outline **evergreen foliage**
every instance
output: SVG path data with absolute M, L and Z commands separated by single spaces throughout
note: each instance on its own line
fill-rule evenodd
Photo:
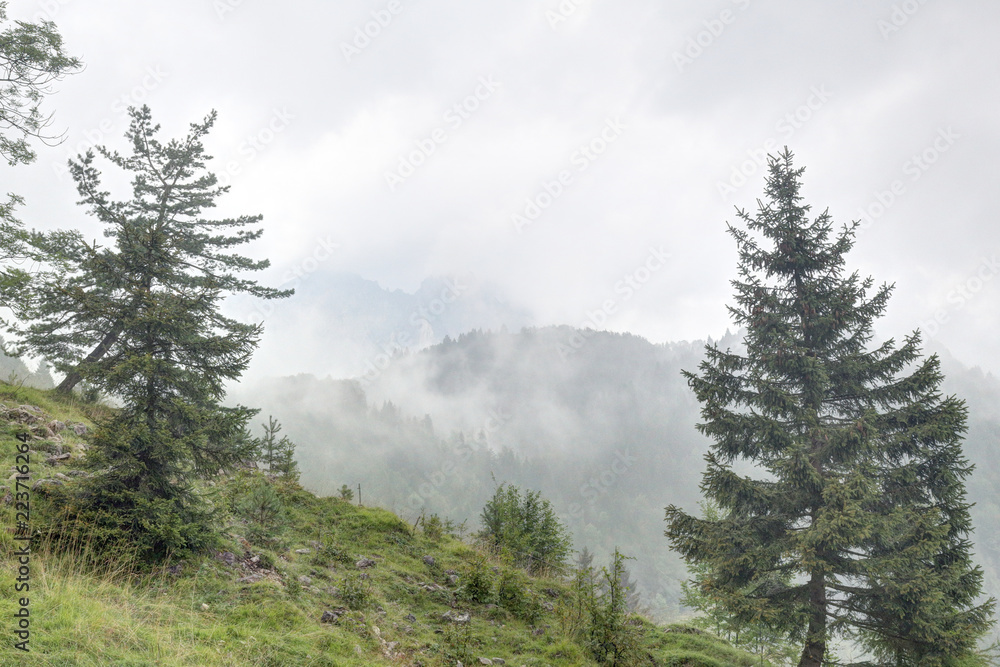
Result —
M 148 326 L 159 330 L 155 335 L 174 341 L 159 351 L 203 375 L 214 392 L 223 379 L 235 377 L 244 369 L 261 331 L 260 325 L 240 323 L 219 313 L 219 304 L 226 295 L 241 292 L 268 299 L 290 296 L 291 292 L 262 287 L 238 273 L 265 269 L 270 264 L 234 253 L 231 248 L 260 238 L 263 229 L 253 227 L 262 217 L 248 215 L 218 220 L 203 218 L 204 210 L 214 207 L 216 198 L 228 191 L 207 168 L 202 139 L 215 123 L 215 112 L 193 125 L 185 138 L 162 143 L 148 107 L 130 109 L 131 121 L 126 137 L 133 152 L 127 157 L 101 146 L 96 149 L 106 160 L 132 178 L 132 199 L 117 201 L 103 187 L 93 150 L 70 162 L 70 170 L 86 210 L 105 225 L 105 236 L 113 240 L 108 247 L 86 241 L 78 230 L 33 234 L 30 241 L 36 258 L 47 267 L 34 278 L 31 298 L 19 305 L 20 319 L 31 324 L 19 329 L 25 348 L 49 360 L 65 377 L 58 389 L 68 392 L 84 378 L 113 394 L 111 386 L 128 381 L 114 373 L 135 356 Z M 200 366 L 209 358 L 221 361 L 221 368 Z
M 44 20 L 37 23 L 15 21 L 15 25 L 4 29 L 0 34 L 0 115 L 0 154 L 11 166 L 32 162 L 37 157 L 28 142 L 29 137 L 45 141 L 53 138 L 44 135 L 45 128 L 51 123 L 51 117 L 41 113 L 41 103 L 45 96 L 53 92 L 52 84 L 81 68 L 81 63 L 64 52 L 62 39 L 52 22 Z M 0 25 L 7 22 L 7 1 L 0 2 Z
M 835 234 L 827 211 L 810 221 L 799 191 L 802 168 L 795 169 L 788 150 L 770 160 L 765 199 L 755 215 L 737 211 L 746 229 L 729 228 L 739 249 L 739 279 L 733 281 L 737 305 L 728 309 L 745 332 L 746 355 L 708 345 L 700 374 L 684 373 L 702 406 L 701 432 L 713 439 L 702 484 L 703 493 L 721 508 L 720 519 L 698 519 L 673 506 L 667 508 L 668 538 L 689 563 L 707 567 L 699 588 L 721 602 L 737 623 L 762 622 L 804 643 L 799 666 L 829 665 L 827 640 L 836 634 L 858 640 L 884 662 L 941 666 L 970 653 L 991 623 L 994 600 L 978 603 L 983 573 L 971 561 L 969 504 L 965 500 L 964 480 L 972 471 L 960 448 L 967 412 L 962 400 L 938 392 L 942 377 L 937 356 L 921 359 L 920 332 L 870 348 L 873 323 L 884 312 L 892 287 L 884 284 L 869 295 L 873 280 L 844 274 L 845 255 L 853 245 L 857 222 Z M 757 479 L 735 473 L 735 462 L 750 462 L 762 475 Z
M 775 628 L 761 622 L 741 622 L 734 618 L 719 599 L 704 590 L 705 583 L 712 573 L 708 563 L 691 563 L 689 567 L 690 579 L 681 585 L 683 595 L 681 601 L 685 607 L 697 611 L 699 615 L 690 622 L 693 626 L 710 632 L 726 640 L 735 646 L 776 664 L 788 664 L 797 659 L 799 652 L 798 646 L 788 640 L 785 632 L 779 626 Z M 704 520 L 719 521 L 721 517 L 718 507 L 709 502 L 703 502 L 702 507 Z
M 628 579 L 624 563 L 626 559 L 616 548 L 613 556 L 610 569 L 602 567 L 600 591 L 585 593 L 584 598 L 587 602 L 589 618 L 586 628 L 586 645 L 594 659 L 600 664 L 615 667 L 631 667 L 637 665 L 651 664 L 642 648 L 640 628 L 630 622 L 628 603 L 628 590 L 621 584 Z
M 292 480 L 297 482 L 299 475 L 298 465 L 294 459 L 295 444 L 286 436 L 277 437 L 282 428 L 280 424 L 273 416 L 269 416 L 268 424 L 263 424 L 264 434 L 259 442 L 260 461 L 268 473 Z
M 52 93 L 54 83 L 82 68 L 80 61 L 66 54 L 61 37 L 52 22 L 43 20 L 37 23 L 17 22 L 7 27 L 7 2 L 0 2 L 0 25 L 4 26 L 0 36 L 0 154 L 10 166 L 30 163 L 37 157 L 28 140 L 37 139 L 45 143 L 55 137 L 45 136 L 45 128 L 51 124 L 51 116 L 42 114 L 41 105 L 44 97 Z M 21 223 L 15 216 L 15 209 L 24 202 L 20 196 L 8 193 L 6 202 L 0 202 L 0 260 L 4 265 L 0 270 L 0 306 L 11 307 L 22 296 L 31 276 L 23 270 L 9 265 L 10 261 L 19 262 L 28 256 L 27 235 Z
M 571 539 L 565 527 L 555 513 L 549 501 L 541 497 L 540 492 L 529 490 L 523 495 L 518 487 L 502 483 L 484 507 L 481 515 L 482 529 L 478 536 L 491 548 L 508 553 L 518 565 L 532 572 L 540 572 L 545 570 L 562 571 L 565 567 L 571 550 Z
M 126 135 L 133 152 L 128 158 L 100 147 L 99 152 L 114 165 L 133 176 L 133 199 L 115 202 L 102 188 L 92 151 L 70 166 L 84 204 L 104 225 L 114 244 L 107 248 L 85 242 L 77 231 L 34 236 L 33 244 L 50 255 L 49 269 L 41 273 L 24 316 L 33 322 L 22 332 L 29 347 L 51 359 L 67 376 L 60 388 L 65 391 L 82 378 L 123 405 L 94 432 L 89 460 L 98 473 L 86 480 L 75 518 L 98 525 L 110 542 L 128 542 L 146 559 L 203 547 L 211 541 L 210 508 L 192 491 L 195 478 L 235 467 L 253 456 L 253 446 L 242 434 L 255 409 L 221 406 L 225 382 L 239 377 L 248 364 L 261 330 L 259 325 L 242 324 L 220 314 L 221 301 L 229 292 L 242 291 L 269 298 L 286 295 L 234 275 L 231 271 L 263 269 L 267 264 L 229 253 L 231 247 L 258 238 L 262 231 L 242 229 L 260 219 L 254 215 L 212 222 L 199 217 L 226 188 L 217 187 L 215 176 L 204 171 L 206 158 L 201 140 L 214 123 L 215 113 L 192 127 L 186 139 L 160 143 L 148 107 L 131 111 L 132 123 Z M 99 340 L 92 352 L 79 362 L 82 348 Z
M 283 503 L 272 485 L 264 479 L 259 478 L 254 485 L 250 487 L 249 492 L 237 501 L 237 513 L 247 521 L 247 538 L 252 542 L 263 544 L 274 539 L 281 530 L 284 513 Z

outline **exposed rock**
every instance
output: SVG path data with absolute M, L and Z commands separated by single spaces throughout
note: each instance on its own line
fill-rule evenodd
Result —
M 432 556 L 428 555 L 424 555 L 422 561 L 429 566 L 434 566 L 435 564 L 435 560 Z
M 471 614 L 467 612 L 457 612 L 449 610 L 441 616 L 441 620 L 456 623 L 469 623 L 471 620 Z
M 227 551 L 225 552 L 220 552 L 216 554 L 216 558 L 230 566 L 235 566 L 237 559 L 236 555 L 231 552 Z
M 301 549 L 296 549 L 295 552 L 297 554 L 307 554 L 311 553 L 312 550 L 308 548 L 299 548 Z
M 320 621 L 324 623 L 336 623 L 339 619 L 341 615 L 346 612 L 346 609 L 340 608 L 332 610 L 325 610 L 322 614 Z
M 77 422 L 69 425 L 72 429 L 75 435 L 83 437 L 82 436 L 86 435 L 89 431 L 88 427 L 85 424 Z
M 65 484 L 62 480 L 54 479 L 40 479 L 35 482 L 30 489 L 34 490 L 48 486 L 61 486 Z
M 298 577 L 298 581 L 305 586 L 308 586 L 312 584 L 312 578 L 306 575 L 302 575 Z
M 46 426 L 55 433 L 59 433 L 67 428 L 66 424 L 64 422 L 57 420 L 51 420 Z
M 360 558 L 355 564 L 358 569 L 365 569 L 370 567 L 374 567 L 377 563 L 373 559 L 367 558 Z
M 58 472 L 54 474 L 55 479 L 56 478 L 65 481 L 69 481 L 71 478 L 67 475 Z
M 72 455 L 69 453 L 65 453 L 52 456 L 46 459 L 46 463 L 50 465 L 55 465 L 60 462 L 69 459 Z
M 448 575 L 448 583 L 453 586 L 458 585 L 459 581 L 459 577 L 456 575 Z
M 493 660 L 483 657 L 479 657 L 478 661 L 480 665 L 494 665 L 494 664 Z
M 253 573 L 244 577 L 237 579 L 237 583 L 254 583 L 262 579 L 262 575 Z
M 405 618 L 410 622 L 412 623 L 416 621 L 416 617 L 412 614 L 408 614 Z

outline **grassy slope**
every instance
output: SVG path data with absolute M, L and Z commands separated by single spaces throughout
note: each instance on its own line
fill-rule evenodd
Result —
M 182 562 L 178 573 L 162 568 L 143 574 L 125 571 L 110 562 L 101 572 L 86 571 L 72 555 L 33 553 L 31 564 L 31 655 L 13 649 L 11 614 L 16 610 L 14 586 L 16 567 L 9 554 L 14 543 L 8 530 L 0 531 L 0 616 L 3 620 L 0 665 L 146 665 L 210 667 L 236 665 L 453 665 L 462 656 L 466 665 L 479 664 L 478 657 L 503 658 L 506 665 L 573 666 L 593 664 L 566 632 L 562 610 L 570 598 L 564 582 L 516 575 L 546 606 L 541 618 L 531 626 L 498 606 L 462 601 L 461 584 L 481 553 L 448 535 L 434 542 L 387 510 L 358 507 L 336 499 L 319 497 L 290 485 L 280 490 L 288 512 L 281 540 L 265 548 L 245 542 L 240 524 L 230 524 L 223 548 L 239 558 L 233 566 L 210 554 Z M 645 624 L 645 642 L 657 664 L 690 666 L 757 665 L 755 660 L 712 636 Z M 48 393 L 0 385 L 0 404 L 39 406 L 54 418 L 69 422 L 88 422 L 93 409 L 60 401 Z M 336 623 L 320 623 L 322 611 L 348 607 L 343 594 L 354 586 L 366 591 L 369 599 L 359 610 L 344 610 Z M 15 463 L 13 430 L 0 421 L 0 461 L 5 471 Z M 35 457 L 31 464 L 37 479 L 74 468 L 73 459 L 54 470 Z M 452 624 L 441 617 L 447 611 L 470 611 L 470 624 Z M 77 459 L 83 439 L 63 430 L 63 448 L 72 448 Z M 13 505 L 0 501 L 4 528 L 15 525 Z M 232 477 L 209 490 L 225 492 L 243 481 Z M 361 572 L 354 563 L 362 556 L 377 563 Z M 44 493 L 32 492 L 32 505 L 44 507 Z M 31 447 L 40 451 L 50 446 L 38 441 Z M 505 569 L 501 563 L 490 563 L 490 571 Z M 238 580 L 256 574 L 257 581 Z M 458 572 L 457 585 L 448 573 Z

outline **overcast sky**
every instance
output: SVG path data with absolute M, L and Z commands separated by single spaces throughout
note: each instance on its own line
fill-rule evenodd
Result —
M 66 142 L 42 151 L 36 164 L 2 172 L 7 189 L 27 197 L 20 217 L 38 228 L 81 226 L 97 237 L 97 223 L 84 216 L 64 167 L 67 157 L 97 142 L 121 148 L 128 104 L 149 103 L 166 136 L 183 135 L 189 123 L 217 108 L 220 118 L 208 141 L 216 172 L 233 186 L 220 211 L 265 215 L 265 237 L 251 252 L 274 262 L 265 280 L 274 286 L 293 268 L 356 272 L 387 287 L 413 291 L 428 275 L 467 274 L 499 286 L 512 301 L 531 310 L 538 324 L 585 324 L 591 314 L 611 303 L 604 327 L 661 341 L 719 336 L 726 330 L 737 252 L 725 229 L 736 205 L 752 208 L 763 187 L 763 153 L 787 144 L 806 168 L 804 194 L 816 213 L 828 207 L 838 224 L 870 214 L 850 266 L 898 287 L 879 332 L 897 337 L 921 325 L 965 362 L 1000 372 L 996 333 L 1000 320 L 1000 230 L 996 223 L 1000 4 L 986 0 L 905 0 L 653 2 L 635 0 L 357 1 L 177 0 L 159 3 L 118 0 L 14 0 L 8 9 L 14 19 L 51 18 L 87 70 L 64 81 L 48 105 Z M 627 275 L 642 289 L 620 288 Z

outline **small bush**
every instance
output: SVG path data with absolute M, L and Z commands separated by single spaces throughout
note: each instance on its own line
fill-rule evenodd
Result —
M 496 595 L 497 604 L 508 611 L 516 617 L 533 625 L 542 615 L 542 606 L 538 595 L 527 586 L 517 572 L 509 569 L 503 569 L 498 579 Z
M 429 518 L 422 515 L 420 519 L 424 535 L 433 542 L 440 541 L 444 533 L 444 524 L 441 519 L 437 514 L 432 514 Z
M 449 624 L 442 633 L 443 645 L 441 652 L 449 664 L 472 664 L 475 660 L 473 649 L 476 643 L 472 635 L 471 623 Z
M 250 490 L 246 497 L 239 501 L 236 508 L 237 514 L 247 520 L 247 539 L 253 543 L 262 544 L 273 541 L 281 530 L 285 513 L 283 504 L 273 486 L 265 480 L 260 479 Z
M 464 599 L 481 604 L 489 603 L 492 599 L 493 583 L 493 573 L 484 557 L 478 557 L 467 570 L 463 578 L 464 582 L 459 592 L 460 596 Z
M 625 558 L 616 548 L 610 570 L 602 567 L 603 591 L 590 597 L 589 617 L 586 629 L 586 646 L 593 657 L 599 664 L 615 667 L 631 667 L 648 664 L 648 657 L 642 649 L 640 642 L 641 634 L 640 628 L 631 623 L 627 608 L 627 591 L 622 586 Z
M 363 579 L 356 575 L 348 575 L 342 581 L 339 590 L 339 596 L 347 605 L 351 610 L 361 610 L 368 606 L 372 600 L 372 587 L 370 581 Z

